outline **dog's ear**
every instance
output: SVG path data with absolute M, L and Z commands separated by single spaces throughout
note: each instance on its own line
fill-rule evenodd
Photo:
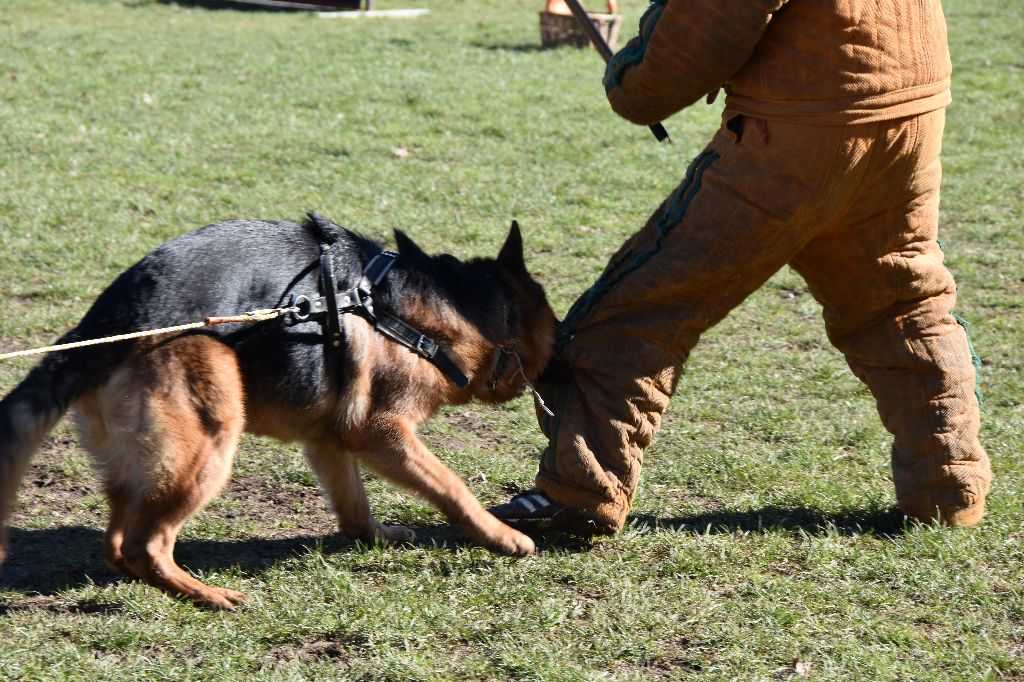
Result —
M 394 234 L 397 250 L 401 256 L 411 259 L 425 259 L 429 257 L 418 245 L 401 230 L 395 229 Z
M 513 220 L 511 226 L 509 233 L 504 244 L 501 249 L 497 258 L 497 263 L 513 272 L 527 272 L 524 257 L 522 235 L 517 221 Z

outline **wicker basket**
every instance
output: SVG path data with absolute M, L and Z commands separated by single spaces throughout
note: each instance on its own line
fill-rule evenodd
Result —
M 552 47 L 564 45 L 571 45 L 581 49 L 589 46 L 589 40 L 574 16 L 543 11 L 540 14 L 540 28 L 542 45 L 546 47 Z M 587 13 L 602 35 L 613 49 L 615 48 L 621 22 L 621 16 L 617 14 L 597 13 Z

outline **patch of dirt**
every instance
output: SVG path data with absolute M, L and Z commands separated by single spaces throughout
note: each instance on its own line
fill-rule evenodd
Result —
M 264 668 L 272 667 L 274 663 L 288 661 L 317 658 L 332 659 L 343 661 L 357 656 L 360 649 L 364 649 L 369 643 L 368 633 L 356 632 L 351 633 L 330 633 L 326 635 L 313 636 L 303 641 L 279 645 L 269 650 L 265 657 L 269 663 Z
M 0 338 L 0 354 L 22 350 L 28 348 L 25 345 L 12 339 L 8 339 Z
M 493 433 L 493 431 L 480 414 L 473 411 L 452 411 L 442 416 L 446 421 L 456 426 L 460 432 L 465 432 L 470 433 L 478 437 L 484 437 Z
M 622 660 L 613 662 L 609 671 L 616 676 L 628 677 L 632 674 L 639 674 L 641 679 L 650 680 L 677 679 L 682 675 L 691 675 L 704 670 L 705 663 L 684 651 L 689 646 L 685 637 L 678 648 L 674 647 L 664 654 L 633 661 Z
M 5 298 L 5 302 L 12 307 L 25 308 L 37 305 L 40 300 L 46 298 L 45 294 L 40 292 L 26 294 L 12 295 Z
M 216 503 L 200 513 L 206 518 L 218 519 L 230 524 L 237 523 L 258 523 L 266 532 L 260 531 L 261 537 L 278 539 L 314 535 L 328 535 L 337 531 L 335 517 L 319 489 L 291 484 L 281 485 L 268 478 L 252 475 L 232 477 Z
M 265 656 L 272 661 L 285 661 L 308 658 L 328 658 L 332 659 L 349 658 L 351 654 L 342 643 L 324 639 L 316 639 L 303 643 L 273 647 Z
M 66 521 L 100 521 L 100 515 L 83 507 L 83 500 L 99 491 L 98 481 L 91 471 L 76 471 L 67 464 L 72 455 L 78 451 L 78 444 L 72 438 L 52 437 L 46 439 L 29 466 L 18 493 L 18 503 L 11 519 L 11 525 L 15 526 L 28 524 L 46 514 Z
M 434 419 L 450 425 L 454 433 L 443 433 L 435 432 L 423 434 L 423 440 L 429 447 L 433 446 L 441 449 L 458 451 L 467 446 L 471 446 L 485 449 L 506 444 L 501 435 L 483 419 L 479 413 L 467 410 L 453 411 L 438 415 Z

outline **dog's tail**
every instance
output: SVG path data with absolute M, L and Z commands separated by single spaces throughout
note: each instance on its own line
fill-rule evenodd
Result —
M 16 498 L 16 492 L 27 468 L 31 456 L 48 433 L 56 424 L 75 400 L 99 385 L 112 369 L 133 348 L 130 342 L 119 343 L 50 353 L 0 403 L 0 565 L 6 556 L 7 547 L 6 526 Z M 64 337 L 61 342 L 76 340 L 77 334 L 73 331 Z

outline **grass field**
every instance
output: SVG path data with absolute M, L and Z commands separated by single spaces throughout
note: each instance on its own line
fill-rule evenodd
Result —
M 0 679 L 453 679 L 1024 680 L 1024 376 L 1024 151 L 1024 6 L 1017 0 L 946 0 L 956 74 L 946 136 L 942 237 L 983 364 L 984 436 L 997 476 L 985 523 L 968 531 L 906 525 L 894 506 L 885 434 L 868 395 L 824 337 L 818 308 L 797 275 L 785 269 L 701 341 L 648 459 L 631 525 L 619 536 L 585 542 L 555 535 L 543 540 L 537 557 L 510 561 L 471 546 L 430 507 L 374 479 L 367 484 L 380 519 L 419 528 L 418 546 L 392 549 L 355 545 L 333 531 L 333 523 L 296 446 L 246 438 L 229 489 L 184 529 L 177 557 L 205 581 L 245 591 L 253 603 L 235 614 L 206 611 L 115 576 L 99 551 L 106 506 L 72 428 L 63 423 L 48 439 L 25 481 L 13 525 L 11 556 L 0 572 Z M 430 251 L 493 256 L 513 216 L 524 226 L 529 263 L 561 314 L 597 276 L 607 256 L 670 191 L 717 125 L 718 108 L 697 106 L 666 122 L 676 144 L 667 147 L 611 114 L 604 103 L 599 58 L 589 51 L 539 49 L 536 2 L 497 0 L 380 1 L 379 7 L 430 6 L 430 15 L 414 20 L 321 20 L 307 14 L 246 10 L 209 2 L 3 0 L 0 20 L 0 352 L 47 343 L 73 324 L 112 277 L 170 236 L 225 217 L 297 218 L 310 209 L 385 241 L 400 226 Z M 467 406 L 443 413 L 425 428 L 425 441 L 490 504 L 531 483 L 541 441 L 526 398 L 502 407 Z M 12 388 L 32 363 L 0 362 L 0 394 Z M 626 3 L 628 33 L 644 7 Z

